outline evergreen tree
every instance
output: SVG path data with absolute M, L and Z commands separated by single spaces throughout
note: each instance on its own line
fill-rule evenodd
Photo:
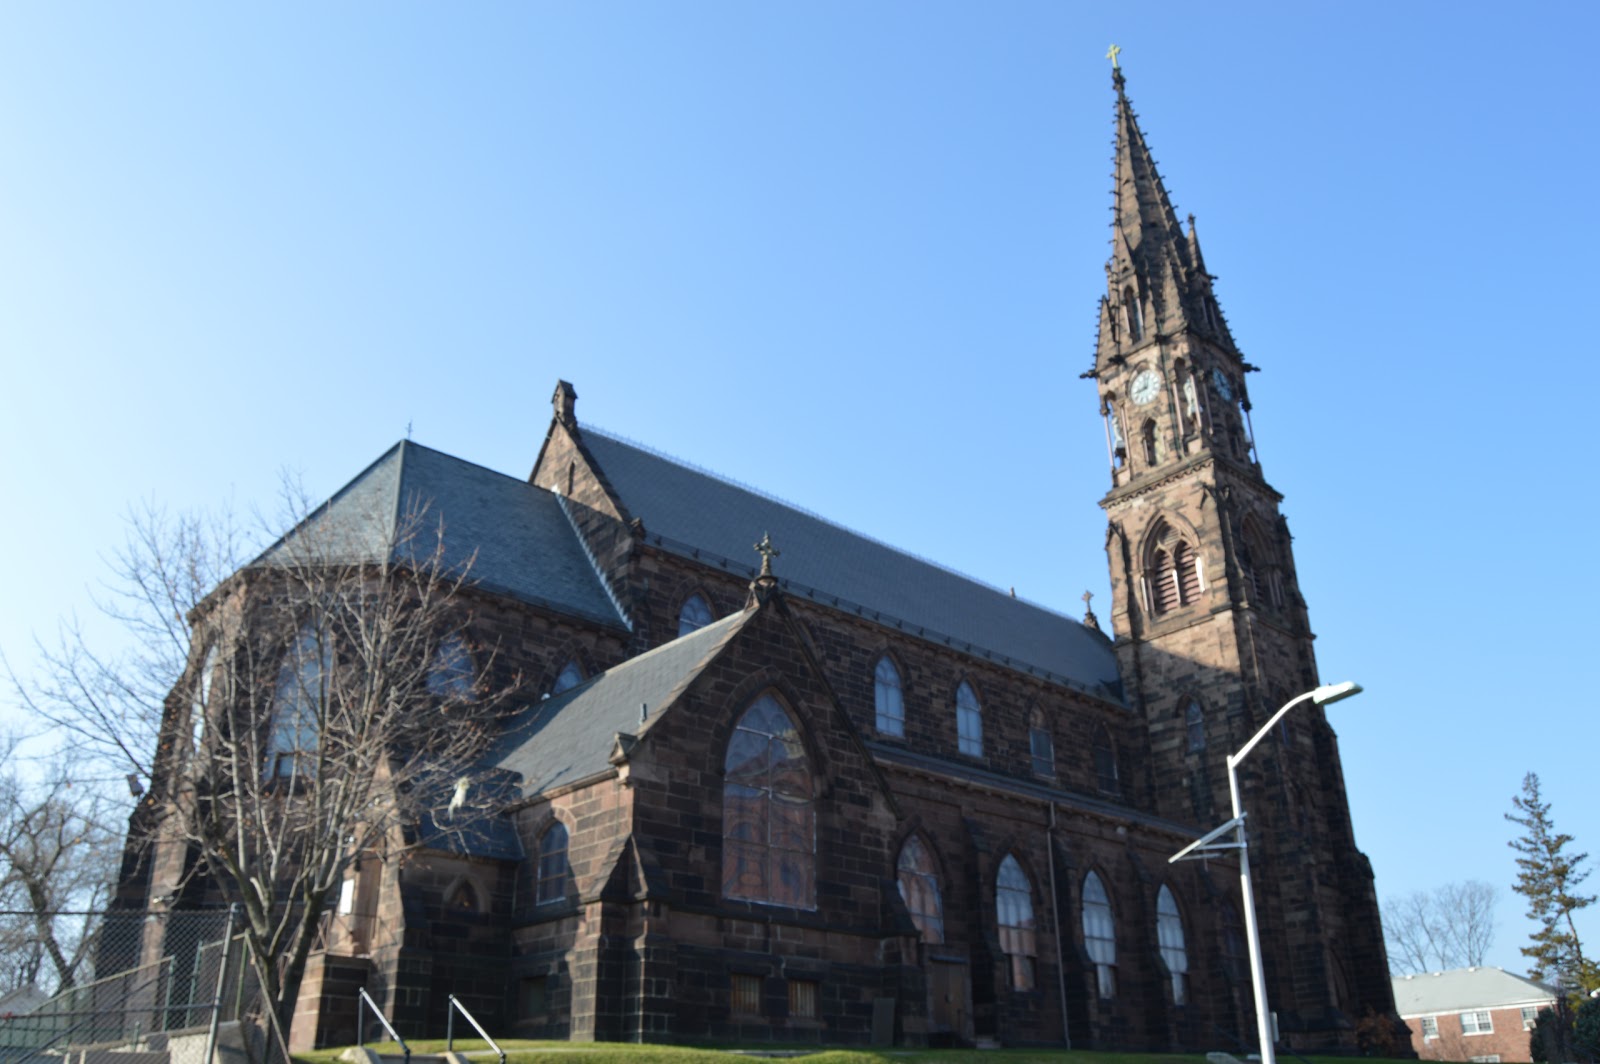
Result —
M 1580 895 L 1575 890 L 1590 874 L 1583 866 L 1587 853 L 1567 854 L 1563 852 L 1574 837 L 1556 831 L 1550 817 L 1550 805 L 1541 799 L 1539 776 L 1531 772 L 1524 777 L 1522 794 L 1513 798 L 1514 813 L 1505 814 L 1506 819 L 1521 826 L 1525 833 L 1507 844 L 1517 852 L 1518 877 L 1513 889 L 1528 900 L 1528 916 L 1540 923 L 1540 930 L 1531 935 L 1532 943 L 1520 951 L 1532 960 L 1529 973 L 1534 980 L 1555 981 L 1566 989 L 1577 987 L 1589 990 L 1600 984 L 1600 975 L 1595 964 L 1584 957 L 1572 914 L 1596 901 L 1595 895 Z

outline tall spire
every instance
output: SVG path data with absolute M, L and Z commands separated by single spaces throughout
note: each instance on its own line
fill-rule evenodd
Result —
M 1208 336 L 1230 348 L 1234 346 L 1219 312 L 1192 227 L 1187 236 L 1177 216 L 1126 93 L 1124 72 L 1113 60 L 1113 83 L 1116 94 L 1116 124 L 1112 256 L 1107 265 L 1108 305 L 1102 309 L 1101 355 L 1120 353 L 1156 334 L 1172 336 L 1188 330 Z

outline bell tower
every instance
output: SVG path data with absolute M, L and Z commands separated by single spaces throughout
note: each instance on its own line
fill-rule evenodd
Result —
M 1179 223 L 1112 58 L 1116 117 L 1113 231 L 1093 369 L 1106 441 L 1111 490 L 1103 497 L 1113 598 L 1111 626 L 1130 700 L 1147 724 L 1152 799 L 1159 814 L 1206 831 L 1229 817 L 1226 756 L 1243 745 L 1281 704 L 1319 684 L 1305 602 L 1300 594 L 1280 495 L 1264 478 L 1251 423 L 1247 376 L 1257 368 L 1245 360 L 1218 305 L 1192 216 Z M 1369 1013 L 1388 1016 L 1394 1007 L 1370 867 L 1354 843 L 1336 740 L 1320 707 L 1301 706 L 1240 767 L 1271 1009 L 1278 1014 L 1281 1041 L 1297 1049 L 1355 1048 L 1354 1025 Z M 1248 1010 L 1248 984 L 1236 989 Z

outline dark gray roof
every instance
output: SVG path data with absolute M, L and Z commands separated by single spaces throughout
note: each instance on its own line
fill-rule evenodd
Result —
M 789 593 L 808 596 L 936 641 L 1120 702 L 1123 688 L 1110 640 L 1081 623 L 844 528 L 789 505 L 586 426 L 583 440 L 631 517 L 642 519 L 649 541 L 677 553 L 725 564 L 731 572 L 754 575 L 752 544 L 767 532 L 783 554 L 775 567 Z
M 627 624 L 608 594 L 556 495 L 522 481 L 405 440 L 390 449 L 263 555 L 256 564 L 280 564 L 304 550 L 318 558 L 344 564 L 432 553 L 442 529 L 445 563 L 465 567 L 473 586 L 620 628 Z M 407 525 L 412 526 L 410 543 L 405 542 Z
M 682 691 L 753 613 L 747 608 L 607 670 L 575 688 L 530 707 L 511 722 L 485 764 L 520 774 L 522 791 L 529 796 L 605 772 L 618 735 L 641 737 L 666 712 Z M 648 709 L 641 722 L 641 705 Z

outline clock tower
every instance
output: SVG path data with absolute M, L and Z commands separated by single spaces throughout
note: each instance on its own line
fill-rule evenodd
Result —
M 1257 369 L 1244 359 L 1219 308 L 1191 215 L 1185 228 L 1174 211 L 1127 96 L 1122 71 L 1115 68 L 1116 140 L 1113 237 L 1093 370 L 1105 432 L 1111 488 L 1104 498 L 1113 601 L 1111 624 L 1130 702 L 1147 724 L 1151 797 L 1160 815 L 1208 831 L 1229 816 L 1226 756 L 1243 745 L 1281 704 L 1319 684 L 1306 607 L 1299 589 L 1280 495 L 1265 479 L 1251 424 L 1248 375 Z M 1269 997 L 1283 1041 L 1295 1049 L 1355 1048 L 1355 1023 L 1394 1012 L 1370 866 L 1354 842 L 1335 736 L 1319 706 L 1301 706 L 1240 767 Z M 1235 987 L 1242 1008 L 1250 1008 L 1248 981 Z

